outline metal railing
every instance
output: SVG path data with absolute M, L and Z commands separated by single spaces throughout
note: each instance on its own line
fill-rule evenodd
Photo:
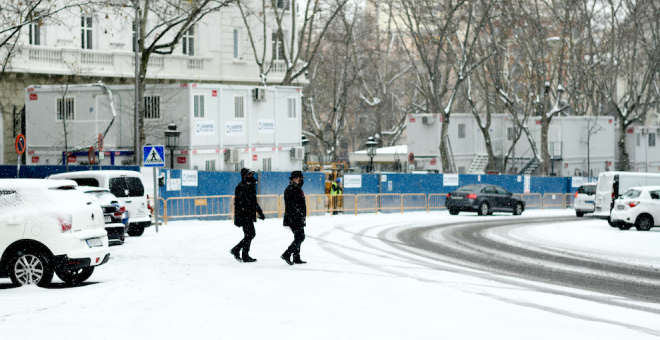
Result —
M 347 194 L 337 195 L 315 194 L 306 196 L 307 216 L 315 216 L 340 213 L 345 214 L 373 213 L 384 212 L 425 211 L 446 209 L 445 204 L 447 194 L 439 194 L 377 194 Z M 160 216 L 166 225 L 169 219 L 219 217 L 234 218 L 234 196 L 220 196 L 176 197 L 165 199 L 159 197 L 160 209 Z M 544 209 L 549 208 L 556 208 L 567 209 L 573 205 L 574 194 L 552 193 L 541 194 L 537 193 L 513 194 L 523 200 L 527 209 L 532 208 Z M 285 210 L 284 195 L 258 195 L 257 199 L 266 217 L 271 218 L 282 218 Z M 151 201 L 153 205 L 153 197 Z
M 554 208 L 559 208 L 566 209 L 566 206 L 563 193 L 545 193 L 543 196 L 543 209 Z

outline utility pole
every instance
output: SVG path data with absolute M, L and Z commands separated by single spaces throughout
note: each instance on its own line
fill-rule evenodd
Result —
M 135 8 L 134 23 L 134 36 L 135 66 L 135 96 L 134 119 L 134 164 L 139 166 L 142 163 L 138 156 L 139 156 L 139 107 L 140 103 L 139 92 L 139 68 L 140 66 L 139 61 L 140 47 L 139 43 L 140 31 L 140 0 L 133 0 L 134 10 Z

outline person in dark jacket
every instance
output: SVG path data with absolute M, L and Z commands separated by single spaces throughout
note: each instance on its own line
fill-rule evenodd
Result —
M 244 233 L 244 237 L 230 252 L 238 262 L 255 262 L 256 259 L 249 257 L 251 242 L 256 235 L 256 231 L 254 225 L 256 221 L 256 214 L 258 214 L 260 219 L 264 220 L 265 216 L 257 201 L 256 194 L 256 185 L 257 181 L 254 177 L 254 172 L 244 167 L 241 171 L 242 181 L 238 184 L 235 190 L 234 207 L 234 224 L 238 227 L 242 227 Z
M 306 225 L 306 215 L 307 215 L 305 194 L 302 189 L 304 182 L 303 172 L 299 171 L 293 171 L 290 178 L 290 183 L 284 193 L 285 207 L 285 211 L 283 219 L 283 225 L 289 227 L 293 233 L 294 237 L 293 241 L 286 251 L 280 256 L 288 265 L 298 264 L 303 264 L 307 262 L 301 260 L 300 255 L 300 247 L 305 238 L 304 228 Z M 293 254 L 293 261 L 291 258 Z

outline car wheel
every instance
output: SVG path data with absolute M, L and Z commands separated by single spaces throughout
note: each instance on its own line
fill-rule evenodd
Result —
M 66 283 L 70 285 L 78 285 L 90 278 L 94 271 L 94 267 L 87 267 L 83 268 L 70 270 L 57 271 L 56 273 L 59 278 Z
M 576 216 L 578 217 L 582 217 L 584 216 L 584 212 L 578 211 L 576 211 Z
M 457 209 L 450 209 L 449 211 L 450 215 L 458 215 L 460 211 Z
M 521 203 L 517 203 L 514 209 L 513 214 L 514 215 L 521 215 L 523 211 L 523 207 Z
M 489 210 L 489 206 L 487 202 L 482 202 L 478 210 L 478 215 L 482 216 L 484 215 L 488 215 L 490 211 Z
M 649 215 L 643 214 L 645 215 L 640 215 L 637 219 L 635 224 L 635 228 L 639 231 L 649 231 L 653 226 L 653 220 Z
M 140 227 L 131 227 L 128 232 L 128 235 L 134 237 L 143 235 L 145 228 L 142 226 L 138 226 Z
M 16 285 L 26 285 L 35 284 L 42 287 L 51 283 L 54 273 L 53 269 L 46 256 L 36 252 L 28 251 L 18 253 L 12 260 L 10 263 L 10 280 Z

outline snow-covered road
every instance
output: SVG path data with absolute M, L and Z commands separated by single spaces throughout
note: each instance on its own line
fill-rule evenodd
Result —
M 179 221 L 162 226 L 158 235 L 152 227 L 141 237 L 128 239 L 124 246 L 111 248 L 113 258 L 108 264 L 98 268 L 86 286 L 69 288 L 57 284 L 51 289 L 32 287 L 11 288 L 9 279 L 0 279 L 0 337 L 27 339 L 264 339 L 306 338 L 315 339 L 400 339 L 417 338 L 478 339 L 603 339 L 626 338 L 643 339 L 660 337 L 660 306 L 611 296 L 611 301 L 624 301 L 641 307 L 632 309 L 605 303 L 607 296 L 583 290 L 565 288 L 519 279 L 496 280 L 496 275 L 438 261 L 397 241 L 396 232 L 411 227 L 482 220 L 515 219 L 509 215 L 479 217 L 474 214 L 451 216 L 445 212 L 313 217 L 308 220 L 307 238 L 302 247 L 302 256 L 309 264 L 288 266 L 278 257 L 292 240 L 292 233 L 276 219 L 257 222 L 257 235 L 250 254 L 259 261 L 251 264 L 238 263 L 227 252 L 243 235 L 231 222 Z M 542 246 L 644 266 L 657 265 L 660 254 L 660 230 L 654 229 L 650 232 L 622 231 L 609 227 L 605 221 L 586 219 L 580 221 L 524 226 L 495 237 L 536 247 Z M 575 216 L 570 211 L 526 211 L 522 217 Z M 594 301 L 572 296 L 598 296 Z

